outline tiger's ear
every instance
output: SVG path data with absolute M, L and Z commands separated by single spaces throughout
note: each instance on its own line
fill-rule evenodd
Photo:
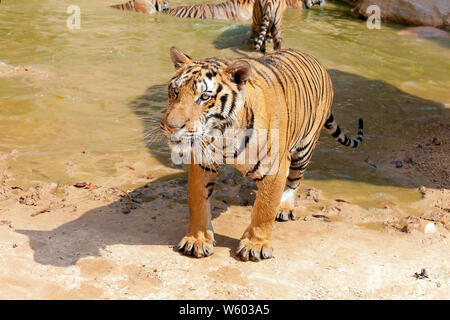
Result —
M 173 45 L 170 50 L 170 56 L 176 70 L 178 69 L 185 64 L 189 63 L 191 60 L 191 58 L 183 53 L 175 47 Z
M 237 60 L 237 61 L 233 63 L 229 66 L 227 67 L 226 72 L 230 74 L 232 78 L 233 81 L 239 86 L 246 82 L 250 77 L 251 75 L 251 67 L 249 63 L 245 61 L 241 60 Z

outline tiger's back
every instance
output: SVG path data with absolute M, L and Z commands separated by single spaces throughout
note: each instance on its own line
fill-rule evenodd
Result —
M 253 0 L 228 0 L 228 1 L 216 4 L 201 4 L 181 6 L 165 10 L 164 13 L 170 15 L 182 18 L 207 19 L 229 20 L 234 21 L 240 21 L 247 20 L 251 17 L 253 5 Z
M 249 86 L 259 87 L 261 95 L 255 95 L 266 101 L 254 101 L 253 103 L 266 106 L 264 113 L 284 119 L 286 131 L 286 141 L 289 151 L 298 144 L 299 140 L 318 130 L 323 126 L 330 111 L 333 98 L 332 83 L 328 73 L 322 65 L 312 56 L 294 49 L 282 49 L 263 56 L 257 59 L 245 58 L 252 66 L 253 76 L 249 81 Z

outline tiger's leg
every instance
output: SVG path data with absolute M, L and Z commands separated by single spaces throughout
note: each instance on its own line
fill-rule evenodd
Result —
M 296 191 L 299 185 L 308 164 L 311 158 L 312 152 L 313 147 L 315 143 L 311 143 L 311 144 L 298 148 L 292 153 L 291 157 L 291 161 L 285 187 L 280 204 L 280 207 L 276 217 L 276 221 L 288 221 L 289 219 L 294 220 L 296 219 L 295 214 L 293 210 L 295 207 L 295 201 Z
M 270 245 L 270 241 L 272 229 L 272 225 L 276 215 L 285 184 L 285 179 L 288 165 L 288 161 L 284 160 L 280 164 L 278 172 L 273 175 L 266 175 L 260 181 L 256 181 L 258 190 L 252 213 L 251 222 L 241 238 L 239 245 L 236 251 L 237 256 L 244 261 L 252 260 L 253 261 L 258 261 L 261 259 L 267 259 L 272 257 L 272 248 Z
M 258 33 L 258 26 L 254 18 L 253 17 L 253 21 L 251 27 L 251 39 L 253 39 L 254 43 L 256 43 L 259 31 Z
M 281 16 L 277 16 L 276 19 L 273 24 L 271 29 L 271 33 L 273 38 L 273 44 L 274 50 L 281 49 L 282 35 L 282 18 Z
M 188 232 L 184 238 L 178 244 L 177 249 L 187 255 L 191 255 L 198 258 L 205 257 L 213 254 L 214 235 L 211 223 L 211 218 L 209 198 L 211 196 L 217 174 L 216 167 L 207 167 L 196 164 L 190 164 L 188 171 L 188 201 L 190 217 Z

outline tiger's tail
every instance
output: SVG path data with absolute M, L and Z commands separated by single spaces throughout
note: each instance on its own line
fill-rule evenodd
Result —
M 359 122 L 358 131 L 358 137 L 349 138 L 344 134 L 334 119 L 331 113 L 330 114 L 324 125 L 327 130 L 337 141 L 343 145 L 348 147 L 355 148 L 359 146 L 362 142 L 363 138 L 363 120 L 359 118 L 358 124 Z
M 264 42 L 265 42 L 266 37 L 270 22 L 270 15 L 271 9 L 269 5 L 266 5 L 264 8 L 262 20 L 260 26 L 258 38 L 255 43 L 255 48 L 257 51 L 261 51 L 261 47 L 262 47 Z

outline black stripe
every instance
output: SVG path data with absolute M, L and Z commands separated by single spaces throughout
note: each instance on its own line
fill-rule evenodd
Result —
M 213 169 L 215 168 L 206 167 L 200 164 L 198 164 L 203 170 L 215 173 L 217 173 L 217 170 Z
M 341 135 L 341 130 L 339 126 L 335 129 L 337 130 L 333 133 L 332 134 L 333 137 L 335 138 L 339 137 L 340 133 Z
M 226 104 L 228 98 L 228 94 L 224 94 L 220 99 L 221 103 L 221 113 L 223 114 L 225 108 L 225 104 Z

